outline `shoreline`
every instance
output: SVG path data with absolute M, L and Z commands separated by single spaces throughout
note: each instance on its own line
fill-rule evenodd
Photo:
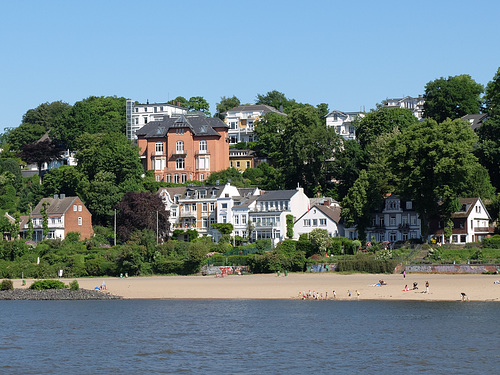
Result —
M 461 293 L 465 293 L 469 301 L 485 301 L 500 302 L 500 285 L 493 282 L 500 279 L 500 275 L 454 274 L 415 274 L 407 273 L 405 278 L 400 274 L 355 274 L 341 275 L 333 273 L 289 273 L 288 276 L 272 274 L 242 275 L 230 275 L 222 278 L 211 276 L 152 276 L 121 278 L 116 277 L 94 278 L 64 278 L 60 280 L 67 284 L 76 279 L 82 289 L 93 290 L 104 282 L 107 288 L 104 292 L 125 299 L 299 299 L 299 293 L 318 292 L 328 296 L 328 300 L 352 301 L 363 300 L 424 301 L 461 301 Z M 26 285 L 22 286 L 22 279 L 13 279 L 14 289 L 27 289 L 34 279 L 26 279 Z M 418 290 L 403 291 L 406 284 L 411 289 L 414 281 L 418 283 Z M 380 286 L 373 286 L 381 279 L 388 285 Z M 429 293 L 425 293 L 425 284 L 427 280 L 430 284 Z M 337 297 L 333 299 L 333 290 L 335 290 Z M 347 295 L 351 290 L 351 298 Z M 358 299 L 356 289 L 360 294 Z

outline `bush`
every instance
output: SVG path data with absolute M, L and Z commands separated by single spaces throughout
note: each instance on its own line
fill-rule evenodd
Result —
M 485 248 L 495 248 L 500 249 L 500 235 L 496 234 L 498 235 L 491 236 L 493 237 L 484 238 L 482 242 L 482 247 Z
M 397 260 L 378 260 L 371 256 L 357 256 L 350 259 L 344 259 L 339 261 L 337 265 L 337 270 L 341 272 L 356 272 L 379 273 L 392 273 L 397 264 Z
M 69 283 L 69 289 L 73 291 L 76 291 L 80 289 L 79 284 L 77 280 L 73 280 L 73 281 Z
M 35 282 L 30 285 L 29 289 L 36 290 L 59 289 L 63 289 L 67 286 L 62 282 L 58 280 L 40 280 Z
M 12 280 L 3 280 L 0 284 L 0 290 L 4 290 L 2 291 L 8 290 L 12 290 L 14 289 Z

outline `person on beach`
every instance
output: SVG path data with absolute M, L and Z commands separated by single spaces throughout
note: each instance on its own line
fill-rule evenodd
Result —
M 426 293 L 429 293 L 429 283 L 427 280 L 425 284 L 426 288 Z
M 407 277 L 406 276 L 406 273 L 404 269 L 403 274 L 403 278 Z
M 348 295 L 349 299 L 351 297 L 351 293 L 349 289 L 348 291 Z
M 336 298 L 336 293 L 334 289 L 332 293 L 333 293 L 333 298 Z
M 463 303 L 466 299 L 466 295 L 463 291 L 461 294 L 461 300 Z
M 357 299 L 359 299 L 360 293 L 357 289 L 356 291 Z

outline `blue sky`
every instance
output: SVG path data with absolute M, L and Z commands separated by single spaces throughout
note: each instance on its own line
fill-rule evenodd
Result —
M 0 26 L 3 53 L 0 62 L 0 133 L 4 128 L 19 126 L 24 112 L 42 103 L 60 100 L 71 104 L 90 96 L 116 95 L 144 102 L 164 102 L 179 96 L 202 96 L 210 103 L 212 114 L 220 97 L 236 95 L 243 103 L 253 103 L 257 94 L 277 90 L 298 101 L 314 104 L 325 102 L 330 108 L 346 111 L 369 110 L 386 98 L 422 95 L 426 83 L 440 77 L 467 74 L 484 86 L 492 79 L 500 65 L 500 2 L 496 0 L 460 1 L 423 0 L 418 2 L 383 1 L 297 1 L 293 0 L 213 1 L 76 1 L 27 0 L 23 1 L 3 1 Z

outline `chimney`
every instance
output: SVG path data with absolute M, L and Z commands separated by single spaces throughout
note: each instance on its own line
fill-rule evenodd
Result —
M 53 197 L 53 199 L 58 199 L 58 194 L 54 194 Z
M 60 199 L 65 199 L 65 194 L 61 194 L 59 195 Z
M 326 207 L 330 207 L 331 205 L 331 203 L 330 199 L 325 199 L 324 202 L 324 204 Z

